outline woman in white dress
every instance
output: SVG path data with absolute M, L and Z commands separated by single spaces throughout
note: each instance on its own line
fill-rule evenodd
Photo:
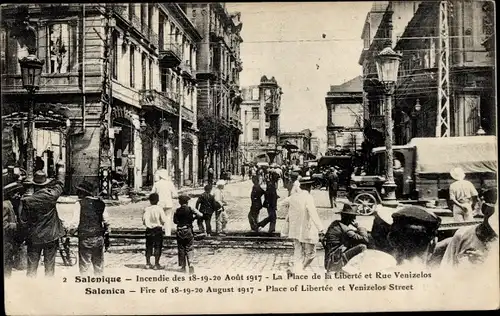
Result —
M 157 193 L 159 196 L 159 200 L 158 205 L 163 207 L 166 216 L 168 220 L 165 225 L 165 233 L 167 236 L 171 235 L 172 226 L 173 220 L 173 213 L 174 209 L 173 200 L 177 198 L 178 194 L 176 189 L 166 169 L 162 169 L 158 170 L 155 176 L 155 182 L 152 189 L 151 193 Z

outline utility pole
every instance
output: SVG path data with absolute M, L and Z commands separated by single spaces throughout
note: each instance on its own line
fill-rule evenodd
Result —
M 449 57 L 450 53 L 449 42 L 449 31 L 448 22 L 449 4 L 447 0 L 439 2 L 439 50 L 438 73 L 438 102 L 436 130 L 436 137 L 450 137 L 450 97 L 449 74 Z
M 101 172 L 101 183 L 100 192 L 106 192 L 107 197 L 111 197 L 111 179 L 110 177 L 114 162 L 113 160 L 114 152 L 112 139 L 114 136 L 112 126 L 112 85 L 110 73 L 111 71 L 111 65 L 110 61 L 111 47 L 110 41 L 113 27 L 111 19 L 112 11 L 111 4 L 104 4 L 104 14 L 105 22 L 104 29 L 105 37 L 100 39 L 104 42 L 103 67 L 102 92 L 101 96 L 102 108 L 100 120 L 100 143 L 99 160 Z

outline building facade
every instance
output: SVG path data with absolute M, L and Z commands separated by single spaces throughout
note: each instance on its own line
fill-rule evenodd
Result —
M 202 40 L 197 43 L 197 70 L 196 75 L 198 91 L 197 95 L 199 140 L 198 163 L 201 179 L 206 178 L 208 167 L 213 165 L 217 178 L 222 170 L 234 173 L 239 172 L 241 159 L 239 155 L 239 136 L 242 131 L 242 125 L 240 121 L 240 107 L 241 101 L 239 85 L 239 73 L 243 70 L 240 55 L 240 45 L 243 41 L 240 35 L 242 25 L 240 12 L 228 13 L 224 3 L 215 2 L 213 3 L 186 3 L 181 5 L 185 10 L 189 18 L 202 36 Z
M 364 120 L 363 93 L 363 79 L 361 75 L 340 85 L 331 86 L 325 98 L 327 110 L 327 145 L 328 151 L 336 149 L 355 151 L 360 150 L 363 139 L 363 124 Z
M 281 145 L 285 154 L 285 162 L 298 165 L 302 165 L 305 160 L 315 159 L 316 157 L 312 154 L 311 149 L 312 133 L 308 128 L 299 132 L 290 132 L 280 133 L 279 138 L 279 142 Z
M 494 33 L 494 7 L 490 1 L 410 2 L 398 1 L 385 2 L 385 10 L 378 10 L 379 24 L 371 26 L 368 18 L 363 34 L 365 41 L 365 48 L 359 61 L 363 67 L 365 102 L 369 110 L 369 121 L 364 131 L 374 145 L 383 145 L 383 114 L 381 86 L 378 82 L 374 57 L 390 41 L 395 49 L 403 54 L 399 69 L 398 81 L 395 88 L 393 117 L 394 121 L 394 139 L 397 144 L 404 144 L 414 137 L 426 137 L 492 135 L 496 134 L 495 79 L 494 75 L 495 55 L 495 46 L 491 44 Z
M 178 180 L 180 185 L 196 181 L 197 154 L 196 133 L 196 87 L 194 83 L 196 64 L 197 43 L 201 37 L 178 4 L 129 3 L 131 4 L 101 5 L 69 4 L 58 5 L 40 4 L 26 6 L 30 23 L 36 25 L 38 57 L 45 61 L 40 89 L 36 95 L 36 102 L 54 108 L 55 94 L 58 103 L 67 109 L 71 125 L 65 141 L 69 192 L 74 192 L 74 187 L 84 180 L 102 184 L 102 168 L 123 174 L 130 187 L 136 190 L 152 184 L 154 171 L 164 167 Z M 2 7 L 3 32 L 2 39 L 5 43 L 5 71 L 2 75 L 2 91 L 5 102 L 13 107 L 23 102 L 23 92 L 17 59 L 25 54 L 19 41 L 11 36 L 16 29 L 12 26 L 18 15 L 18 8 L 12 5 Z M 101 135 L 103 120 L 109 123 L 109 144 L 103 143 Z M 104 103 L 110 104 L 109 117 L 105 119 L 105 108 Z M 181 183 L 179 174 L 188 180 Z M 106 147 L 106 154 L 102 154 L 101 149 Z M 109 95 L 103 96 L 103 91 L 109 91 Z M 179 123 L 179 112 L 183 117 Z
M 263 75 L 259 85 L 244 87 L 242 90 L 241 121 L 243 125 L 243 132 L 240 139 L 242 145 L 241 148 L 244 154 L 244 162 L 249 163 L 261 161 L 281 163 L 282 158 L 280 154 L 278 138 L 280 127 L 279 121 L 280 117 L 281 99 L 282 91 L 275 78 L 273 77 L 269 79 Z

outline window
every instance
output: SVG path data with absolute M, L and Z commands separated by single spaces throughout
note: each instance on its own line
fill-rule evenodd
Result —
M 143 90 L 147 89 L 147 56 L 144 52 L 142 55 L 141 65 L 142 67 L 142 88 Z
M 167 68 L 161 68 L 161 79 L 160 77 L 161 83 L 161 91 L 164 92 L 168 91 L 170 87 L 170 75 Z
M 255 141 L 259 140 L 259 128 L 253 128 L 252 131 L 252 139 Z
M 135 86 L 135 46 L 131 45 L 130 48 L 130 87 L 134 88 Z
M 3 74 L 7 73 L 7 68 L 6 70 L 7 62 L 6 64 L 7 56 L 7 35 L 5 29 L 1 28 L 3 29 L 0 29 L 0 47 L 2 48 L 0 52 L 0 72 Z
M 259 88 L 254 88 L 252 91 L 252 100 L 259 100 Z
M 253 108 L 252 109 L 252 119 L 257 120 L 259 119 L 259 108 L 255 107 Z
M 159 32 L 158 36 L 159 38 L 159 51 L 164 50 L 165 37 L 164 34 L 164 27 L 165 19 L 162 13 L 159 16 L 159 20 L 158 24 Z
M 135 15 L 135 4 L 132 4 L 132 3 L 128 5 L 129 9 L 129 18 L 132 19 Z
M 49 44 L 50 60 L 49 69 L 50 73 L 65 73 L 69 72 L 69 29 L 68 24 L 53 24 L 48 26 L 49 40 Z
M 118 41 L 118 37 L 116 33 L 114 32 L 113 31 L 112 40 L 112 53 L 111 51 L 112 59 L 112 77 L 113 79 L 117 79 L 118 77 L 118 54 L 120 50 L 119 51 Z
M 153 66 L 153 61 L 151 58 L 149 61 L 149 88 L 152 89 L 153 89 L 153 71 L 154 73 Z

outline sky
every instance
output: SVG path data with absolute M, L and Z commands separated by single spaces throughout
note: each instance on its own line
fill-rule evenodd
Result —
M 243 70 L 240 76 L 240 86 L 257 85 L 264 74 L 269 77 L 274 76 L 283 90 L 280 121 L 281 132 L 299 131 L 308 127 L 322 142 L 326 141 L 326 112 L 325 97 L 330 85 L 339 85 L 363 73 L 358 61 L 363 47 L 361 35 L 366 15 L 372 6 L 372 2 L 350 2 L 240 3 L 226 3 L 229 12 L 240 11 L 243 24 L 241 35 L 244 41 L 241 46 L 241 58 L 243 62 Z

